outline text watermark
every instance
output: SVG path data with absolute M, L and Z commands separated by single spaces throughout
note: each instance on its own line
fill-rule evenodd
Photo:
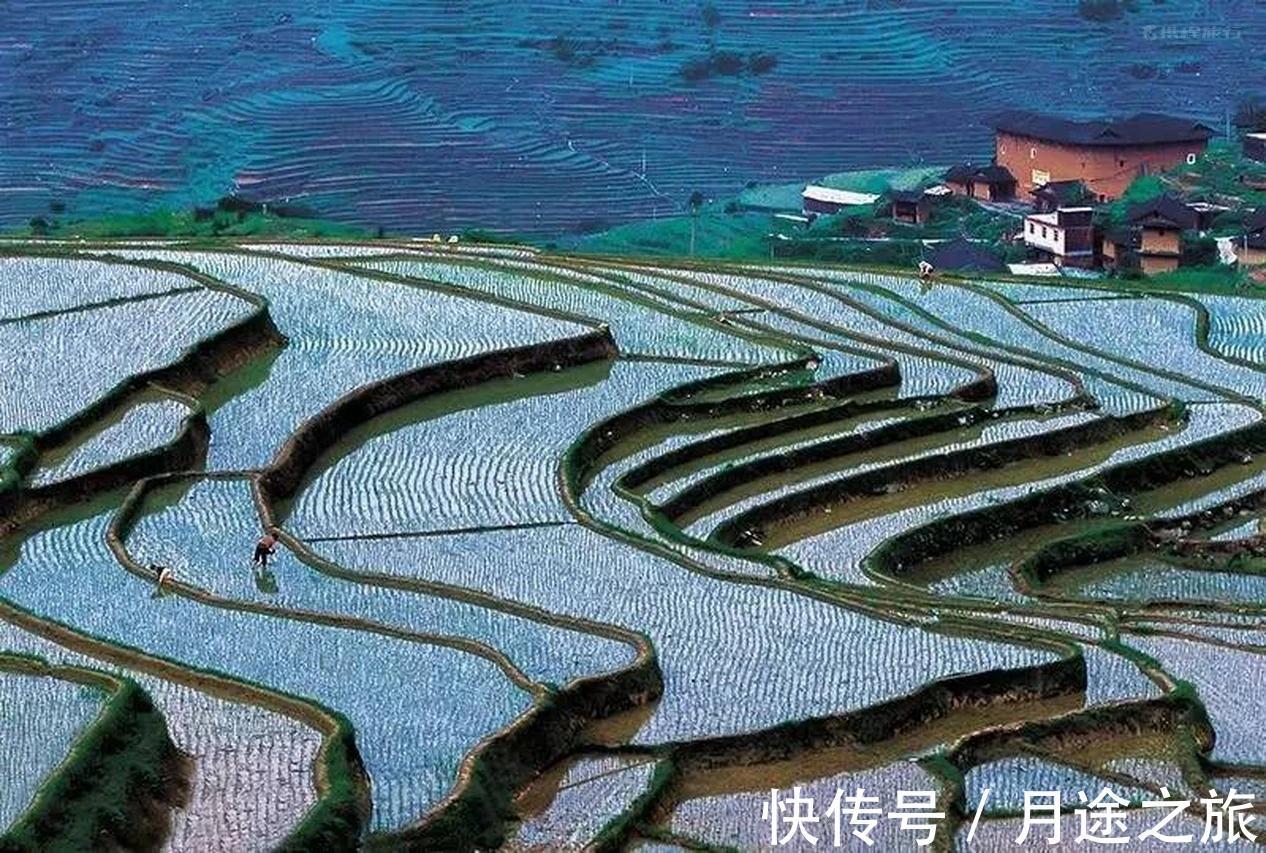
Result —
M 1258 840 L 1253 828 L 1255 796 L 1231 789 L 1224 795 L 1211 790 L 1207 796 L 1195 799 L 1175 797 L 1163 786 L 1157 799 L 1144 800 L 1136 807 L 1107 786 L 1092 798 L 1079 791 L 1076 803 L 1065 804 L 1060 791 L 1025 791 L 1020 833 L 1013 839 L 1017 845 L 1056 844 L 1064 840 L 1064 821 L 1071 814 L 1075 823 L 1074 844 L 1115 845 L 1147 841 L 1177 844 L 1224 844 Z M 885 808 L 879 797 L 858 786 L 851 794 L 840 788 L 819 814 L 819 802 L 795 785 L 790 793 L 772 788 L 761 810 L 761 819 L 769 824 L 769 844 L 774 847 L 807 844 L 811 846 L 840 847 L 856 838 L 868 847 L 876 844 L 875 833 L 881 822 L 887 820 L 921 847 L 930 845 L 944 814 L 937 806 L 935 791 L 898 791 L 892 810 Z M 967 841 L 973 840 L 988 806 L 992 789 L 985 788 L 970 820 Z M 1141 809 L 1153 811 L 1155 820 L 1135 836 L 1128 831 L 1127 818 Z M 1189 825 L 1195 809 L 1202 818 L 1202 832 Z M 1188 832 L 1178 825 L 1184 814 L 1188 819 Z

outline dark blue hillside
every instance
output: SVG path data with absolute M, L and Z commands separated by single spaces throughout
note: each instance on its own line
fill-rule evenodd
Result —
M 189 206 L 231 193 L 304 205 L 318 215 L 389 229 L 429 231 L 479 225 L 541 233 L 654 215 L 678 207 L 693 190 L 731 194 L 748 181 L 782 181 L 849 169 L 988 156 L 991 139 L 982 119 L 997 109 L 1019 107 L 1079 114 L 1165 109 L 1218 122 L 1244 93 L 1266 91 L 1266 1 L 1197 2 L 1138 0 L 1133 11 L 1095 0 L 1091 21 L 1074 0 L 871 0 L 867 2 L 536 2 L 116 2 L 112 0 L 0 0 L 0 225 L 14 226 L 63 206 L 71 216 Z

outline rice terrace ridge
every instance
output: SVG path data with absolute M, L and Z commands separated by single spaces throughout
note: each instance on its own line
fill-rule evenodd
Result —
M 0 140 L 0 851 L 935 851 L 1256 849 L 1266 828 L 1266 122 L 1266 6 L 1253 2 L 816 3 L 252 4 L 223 0 L 205 5 L 1 2 L 0 83 L 10 110 Z

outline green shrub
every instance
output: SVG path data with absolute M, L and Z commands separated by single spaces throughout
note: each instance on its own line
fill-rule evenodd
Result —
M 154 839 L 143 838 L 137 815 L 146 802 L 170 802 L 171 770 L 178 755 L 163 718 L 137 683 L 124 679 L 92 726 L 82 734 L 57 772 L 45 783 L 26 812 L 0 838 L 0 851 L 17 853 L 31 851 L 79 851 L 113 847 L 132 848 L 149 845 Z
M 1137 0 L 1079 0 L 1078 7 L 1078 13 L 1083 19 L 1096 22 L 1109 22 L 1119 19 L 1128 11 L 1135 11 L 1137 7 Z

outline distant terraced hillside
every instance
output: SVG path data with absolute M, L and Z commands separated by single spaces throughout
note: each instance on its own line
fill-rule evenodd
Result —
M 679 212 L 693 191 L 729 198 L 750 181 L 778 184 L 864 167 L 939 165 L 992 152 L 986 117 L 999 109 L 1021 107 L 1077 115 L 1159 109 L 1187 113 L 1216 124 L 1246 95 L 1266 93 L 1266 9 L 1256 0 L 1207 2 L 1098 0 L 862 0 L 760 4 L 726 0 L 698 3 L 424 2 L 142 3 L 135 0 L 9 0 L 0 42 L 0 80 L 7 98 L 0 133 L 0 224 L 14 228 L 34 217 L 79 217 L 206 204 L 231 193 L 303 208 L 340 221 L 415 233 L 483 226 L 541 235 Z M 1081 5 L 1118 14 L 1080 14 Z
M 850 269 L 599 261 L 521 248 L 379 243 L 6 243 L 0 251 L 0 346 L 11 372 L 0 393 L 0 760 L 3 841 L 22 849 L 71 845 L 86 826 L 131 844 L 174 849 L 593 850 L 767 849 L 761 803 L 796 786 L 826 805 L 836 789 L 934 790 L 945 807 L 934 849 L 1008 850 L 1025 790 L 1116 790 L 1135 803 L 1161 792 L 1266 791 L 1260 674 L 1266 647 L 1266 456 L 1265 299 L 1132 293 L 1014 281 L 934 282 Z M 267 568 L 250 563 L 256 539 L 275 526 L 281 542 Z M 888 821 L 876 837 L 888 850 L 912 846 Z M 111 795 L 148 816 L 121 825 Z M 969 841 L 966 824 L 979 806 L 985 820 Z

